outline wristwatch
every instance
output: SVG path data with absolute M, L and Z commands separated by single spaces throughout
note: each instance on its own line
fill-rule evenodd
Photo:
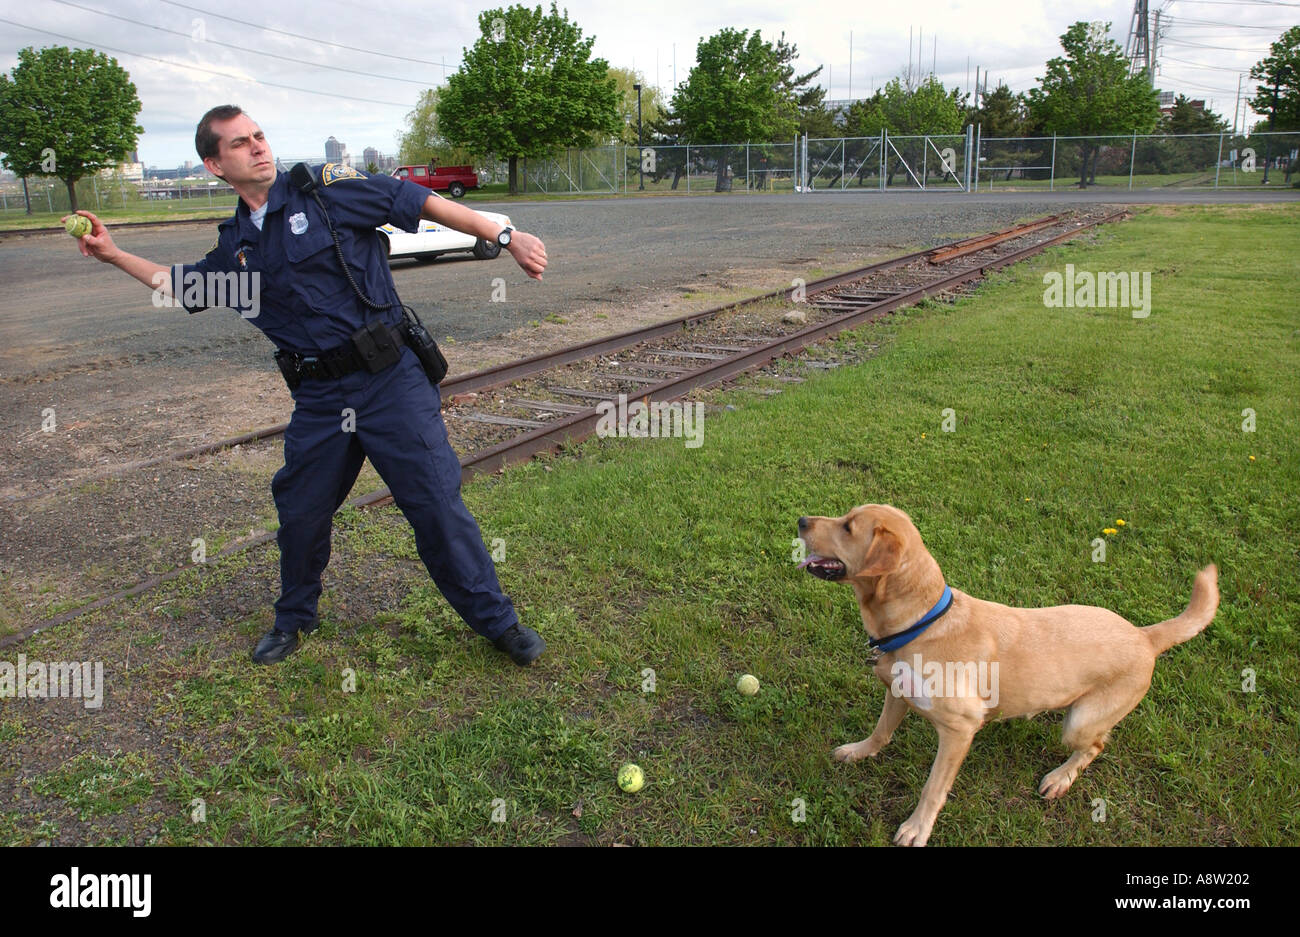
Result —
M 496 242 L 500 247 L 505 248 L 509 246 L 514 230 L 512 227 L 507 226 L 497 235 Z

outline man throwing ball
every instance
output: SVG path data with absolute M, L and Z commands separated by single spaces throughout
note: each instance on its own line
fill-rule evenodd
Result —
M 519 622 L 511 601 L 502 591 L 479 529 L 460 497 L 460 462 L 449 444 L 440 412 L 440 395 L 413 349 L 420 346 L 406 322 L 376 227 L 388 223 L 412 232 L 424 218 L 504 246 L 527 275 L 540 280 L 548 260 L 542 240 L 520 231 L 500 230 L 483 216 L 412 183 L 327 162 L 292 180 L 277 169 L 261 128 L 237 107 L 227 105 L 210 109 L 197 126 L 195 146 L 207 169 L 231 185 L 240 198 L 233 216 L 220 224 L 216 243 L 198 263 L 167 268 L 121 250 L 95 215 L 80 211 L 93 227 L 77 241 L 82 254 L 115 266 L 195 313 L 232 295 L 251 300 L 241 312 L 278 347 L 277 359 L 296 405 L 284 438 L 285 463 L 271 482 L 280 522 L 281 594 L 275 605 L 275 627 L 258 642 L 252 658 L 259 663 L 276 663 L 298 648 L 300 634 L 315 631 L 322 573 L 329 560 L 333 514 L 347 497 L 367 456 L 413 528 L 419 554 L 438 588 L 469 626 L 522 666 L 546 650 L 541 636 Z M 204 283 L 220 283 L 222 299 L 205 290 Z M 248 279 L 232 292 L 229 275 Z

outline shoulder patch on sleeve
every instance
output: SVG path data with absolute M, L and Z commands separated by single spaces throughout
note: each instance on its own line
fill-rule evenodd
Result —
M 365 179 L 364 175 L 351 167 L 344 164 L 334 163 L 325 163 L 321 173 L 323 185 L 327 186 L 341 179 Z

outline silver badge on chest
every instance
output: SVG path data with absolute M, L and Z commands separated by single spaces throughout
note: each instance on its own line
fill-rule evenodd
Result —
M 299 212 L 291 216 L 289 220 L 292 233 L 296 235 L 302 235 L 308 228 L 308 220 L 304 212 Z

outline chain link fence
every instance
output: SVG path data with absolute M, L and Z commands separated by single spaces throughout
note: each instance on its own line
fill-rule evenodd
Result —
M 788 143 L 716 145 L 703 146 L 683 145 L 612 146 L 586 149 L 569 149 L 548 158 L 519 159 L 520 192 L 557 193 L 624 193 L 644 191 L 666 193 L 757 191 L 794 191 L 794 140 Z M 494 181 L 508 178 L 507 163 L 499 162 L 488 174 Z
M 1246 136 L 1224 133 L 1187 135 L 1134 135 L 1099 137 L 1055 137 L 979 140 L 976 185 L 986 190 L 1013 188 L 1020 190 L 1092 187 L 1133 190 L 1219 188 L 1287 187 L 1300 181 L 1295 171 L 1300 165 L 1300 133 L 1260 133 Z

